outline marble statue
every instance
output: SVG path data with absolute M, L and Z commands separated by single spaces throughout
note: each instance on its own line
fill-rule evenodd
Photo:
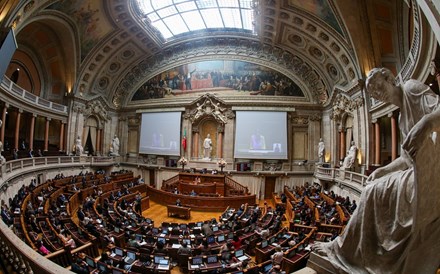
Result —
M 75 155 L 78 156 L 82 155 L 83 153 L 83 147 L 81 143 L 81 139 L 79 135 L 78 135 L 76 140 L 75 147 Z
M 320 163 L 324 163 L 325 161 L 325 144 L 322 138 L 320 138 L 318 145 L 318 158 Z
M 341 235 L 331 242 L 321 242 L 313 245 L 313 250 L 327 257 L 338 273 L 436 273 L 440 263 L 440 186 L 437 172 L 440 146 L 436 143 L 437 131 L 440 126 L 439 97 L 427 85 L 415 80 L 409 80 L 401 85 L 395 85 L 395 78 L 390 70 L 383 68 L 375 68 L 367 75 L 366 88 L 371 97 L 398 106 L 400 110 L 399 126 L 403 135 L 400 157 L 384 167 L 378 168 L 368 177 L 367 184 L 361 195 L 359 204 Z
M 120 144 L 119 138 L 115 135 L 114 134 L 114 138 L 113 138 L 110 152 L 110 156 L 119 156 L 119 152 Z
M 348 169 L 352 167 L 356 160 L 357 152 L 357 146 L 356 146 L 354 141 L 351 141 L 351 145 L 347 153 L 347 155 L 344 159 L 342 167 L 344 169 Z
M 204 140 L 203 144 L 204 154 L 204 159 L 211 159 L 212 143 L 212 141 L 210 137 L 210 134 L 207 134 L 207 136 Z

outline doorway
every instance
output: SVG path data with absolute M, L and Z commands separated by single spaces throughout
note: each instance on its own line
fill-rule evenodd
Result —
M 274 192 L 275 188 L 276 176 L 266 176 L 265 179 L 265 184 L 264 195 L 265 199 L 272 199 L 272 193 Z

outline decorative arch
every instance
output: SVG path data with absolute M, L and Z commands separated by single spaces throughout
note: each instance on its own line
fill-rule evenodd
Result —
M 287 51 L 267 45 L 263 45 L 258 42 L 244 39 L 232 39 L 212 38 L 208 43 L 201 45 L 190 42 L 178 45 L 168 49 L 161 53 L 142 61 L 127 73 L 121 80 L 112 97 L 112 102 L 115 107 L 120 108 L 128 104 L 136 91 L 149 79 L 174 67 L 200 61 L 206 61 L 215 59 L 243 61 L 265 66 L 283 74 L 291 79 L 300 87 L 304 94 L 306 101 L 310 101 L 318 104 L 324 104 L 328 98 L 328 91 L 331 85 L 323 78 L 319 74 L 317 68 L 312 67 L 309 63 L 303 60 L 300 56 L 294 55 Z

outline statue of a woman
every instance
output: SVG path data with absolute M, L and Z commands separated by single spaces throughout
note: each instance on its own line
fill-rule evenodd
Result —
M 79 156 L 83 154 L 83 147 L 81 143 L 81 139 L 79 135 L 78 135 L 76 140 L 75 149 L 75 155 Z
M 204 159 L 209 159 L 211 158 L 212 142 L 211 137 L 210 139 L 210 134 L 207 134 L 207 136 L 204 140 L 203 144 L 204 152 Z
M 320 140 L 318 144 L 318 158 L 320 163 L 324 163 L 325 161 L 325 144 L 322 138 L 320 138 Z
M 347 153 L 347 155 L 344 159 L 343 166 L 341 167 L 346 168 L 351 168 L 354 163 L 356 159 L 357 153 L 357 145 L 356 147 L 354 140 L 353 142 L 352 140 L 351 145 Z
M 112 150 L 110 154 L 112 156 L 119 156 L 119 153 L 120 143 L 119 139 L 115 134 L 114 137 L 112 141 Z
M 400 119 L 399 124 L 403 137 L 403 142 L 400 157 L 384 167 L 378 168 L 368 177 L 367 184 L 361 195 L 359 204 L 341 235 L 331 242 L 316 243 L 313 247 L 315 251 L 326 256 L 339 272 L 356 273 L 436 273 L 440 262 L 440 185 L 437 171 L 440 146 L 436 139 L 440 124 L 440 98 L 427 85 L 415 80 L 408 80 L 401 86 L 395 84 L 395 79 L 391 71 L 385 68 L 375 68 L 368 75 L 366 83 L 367 92 L 374 98 L 400 107 Z

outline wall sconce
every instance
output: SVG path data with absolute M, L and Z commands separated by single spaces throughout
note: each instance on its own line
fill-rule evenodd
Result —
M 326 152 L 325 155 L 325 161 L 326 163 L 330 162 L 331 158 L 330 152 Z
M 360 150 L 358 148 L 357 158 L 359 166 L 360 165 L 362 164 L 362 155 Z

